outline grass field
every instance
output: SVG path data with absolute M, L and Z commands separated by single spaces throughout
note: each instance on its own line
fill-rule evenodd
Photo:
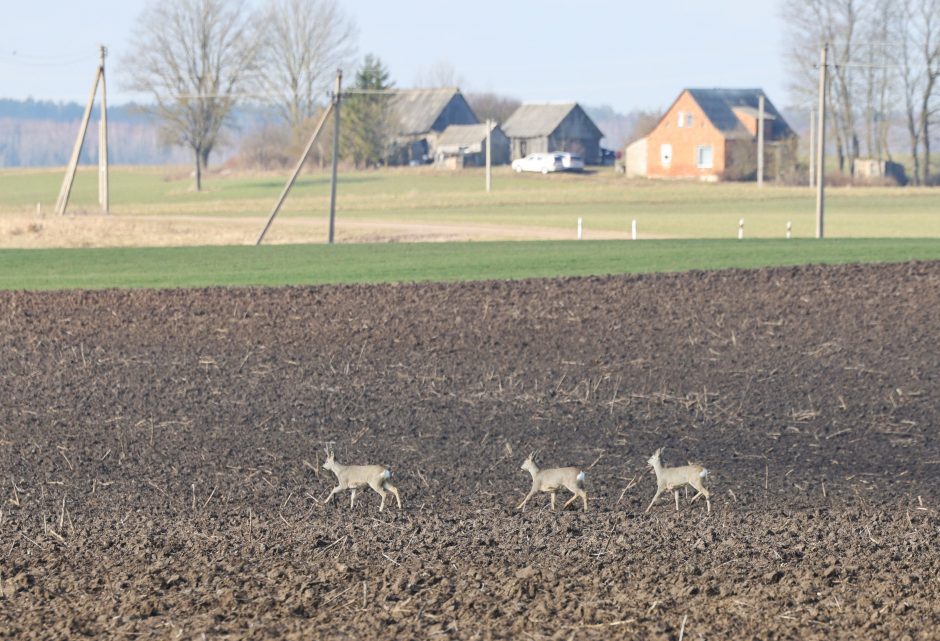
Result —
M 631 219 L 637 219 L 641 238 L 735 238 L 740 218 L 744 218 L 747 238 L 783 238 L 787 222 L 792 222 L 794 238 L 815 235 L 815 195 L 807 188 L 769 186 L 761 190 L 752 184 L 628 181 L 608 168 L 582 175 L 515 175 L 503 166 L 495 172 L 493 193 L 484 194 L 482 170 L 458 172 L 410 169 L 342 173 L 339 186 L 337 237 L 342 242 L 450 240 L 525 240 L 574 238 L 578 217 L 583 217 L 586 239 L 624 238 L 629 235 Z M 50 216 L 62 177 L 62 170 L 0 170 L 0 247 L 155 246 L 253 243 L 285 180 L 284 173 L 209 175 L 204 193 L 192 193 L 186 170 L 167 168 L 116 168 L 112 173 L 112 217 L 96 215 L 96 172 L 87 168 L 79 172 L 68 217 Z M 940 238 L 940 191 L 933 188 L 828 188 L 826 231 L 829 238 Z M 320 242 L 325 238 L 329 191 L 328 175 L 315 173 L 302 176 L 266 241 L 274 244 Z M 45 216 L 37 216 L 36 205 L 41 202 Z
M 940 240 L 882 239 L 802 240 L 747 240 L 573 241 L 316 245 L 290 245 L 251 247 L 110 248 L 94 249 L 0 250 L 0 290 L 23 289 L 39 290 L 80 288 L 143 287 L 265 286 L 365 282 L 445 281 L 593 275 L 754 267 L 816 263 L 893 262 L 917 259 L 940 260 Z

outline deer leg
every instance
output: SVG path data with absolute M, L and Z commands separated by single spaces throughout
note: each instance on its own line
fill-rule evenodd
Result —
M 702 497 L 706 498 L 706 502 L 708 502 L 709 494 L 708 490 L 704 486 L 700 480 L 697 484 L 693 484 L 693 486 L 698 492 L 693 498 L 691 502 L 695 502 L 698 498 Z
M 579 490 L 574 497 L 570 500 L 573 501 L 579 496 L 582 498 L 585 513 L 587 510 L 587 493 L 583 490 Z
M 351 491 L 351 508 L 355 507 L 354 506 L 354 502 L 357 490 L 354 487 Z
M 556 502 L 556 495 L 555 491 L 550 493 L 551 505 L 551 509 L 554 513 L 555 510 Z
M 675 488 L 674 493 L 676 508 L 677 513 L 679 510 L 679 490 Z
M 373 490 L 381 496 L 380 508 L 380 512 L 384 511 L 384 505 L 386 496 L 386 492 L 383 486 L 383 481 L 380 479 L 375 481 L 370 482 L 369 485 Z
M 579 493 L 576 490 L 575 492 L 564 504 L 562 510 L 564 511 L 572 503 L 579 497 Z
M 663 490 L 657 490 L 657 491 L 648 507 L 647 508 L 645 512 L 648 513 L 660 495 L 662 491 Z
M 517 507 L 516 509 L 524 510 L 524 508 L 527 502 L 536 494 L 536 490 L 532 490 Z
M 402 506 L 397 488 L 386 481 L 383 485 L 385 489 L 391 492 L 395 497 L 400 510 Z
M 334 487 L 324 502 L 325 503 L 329 503 L 334 495 L 338 492 L 342 490 L 342 487 L 338 485 L 338 486 Z

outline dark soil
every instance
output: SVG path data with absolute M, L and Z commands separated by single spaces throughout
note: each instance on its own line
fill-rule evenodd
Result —
M 877 266 L 808 267 L 673 275 L 483 283 L 226 290 L 0 293 L 0 636 L 15 638 L 308 638 L 717 639 L 937 639 L 940 628 L 940 402 L 940 262 Z M 378 513 L 378 496 L 368 491 L 351 511 L 347 497 L 324 506 L 334 477 L 320 468 L 327 441 L 333 441 L 339 462 L 387 464 L 405 505 Z M 543 465 L 574 465 L 586 470 L 591 510 L 552 513 L 543 493 L 522 514 L 514 510 L 531 483 L 520 462 L 535 448 Z M 644 462 L 660 446 L 667 464 L 703 463 L 710 471 L 712 513 L 684 499 L 679 513 L 667 494 L 645 515 L 656 485 Z

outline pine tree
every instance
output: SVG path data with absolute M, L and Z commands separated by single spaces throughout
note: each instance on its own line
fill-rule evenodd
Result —
M 345 123 L 342 129 L 343 156 L 354 163 L 356 168 L 382 165 L 385 161 L 391 134 L 391 103 L 389 94 L 367 93 L 351 93 L 343 102 L 343 119 Z M 353 90 L 387 90 L 393 86 L 389 79 L 389 72 L 377 57 L 369 54 L 356 74 Z

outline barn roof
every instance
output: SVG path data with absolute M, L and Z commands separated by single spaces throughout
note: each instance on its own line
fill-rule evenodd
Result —
M 468 146 L 478 143 L 486 137 L 487 131 L 487 126 L 484 122 L 480 124 L 466 125 L 449 125 L 440 135 L 437 140 L 437 147 L 448 146 Z M 493 129 L 497 128 L 494 122 Z
M 576 102 L 566 102 L 562 103 L 527 103 L 520 106 L 501 127 L 507 136 L 514 138 L 527 138 L 550 135 L 557 128 L 570 112 L 578 106 Z
M 721 88 L 699 89 L 686 89 L 702 109 L 713 125 L 728 137 L 753 137 L 744 127 L 734 110 L 740 107 L 756 116 L 759 105 L 759 96 L 765 95 L 765 114 L 768 120 L 777 120 L 774 130 L 777 137 L 785 137 L 793 133 L 782 117 L 761 89 L 725 89 Z
M 450 88 L 414 89 L 401 90 L 396 93 L 393 101 L 393 107 L 400 123 L 400 129 L 399 134 L 404 135 L 420 134 L 430 131 L 435 122 L 453 98 L 462 94 L 457 87 Z

